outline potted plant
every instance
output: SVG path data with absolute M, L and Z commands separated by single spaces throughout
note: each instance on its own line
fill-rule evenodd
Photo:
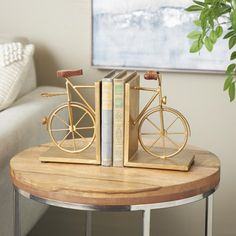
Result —
M 223 36 L 223 39 L 228 40 L 228 49 L 232 51 L 229 61 L 231 60 L 226 70 L 227 77 L 224 84 L 224 90 L 227 90 L 229 95 L 230 101 L 233 101 L 235 98 L 236 66 L 236 62 L 234 62 L 236 58 L 236 49 L 233 48 L 236 44 L 236 0 L 204 0 L 200 1 L 193 1 L 194 4 L 185 9 L 189 12 L 198 12 L 198 17 L 193 22 L 198 28 L 198 30 L 195 30 L 189 33 L 187 37 L 193 40 L 190 50 L 191 53 L 195 53 L 200 51 L 204 45 L 208 51 L 211 52 L 220 37 Z

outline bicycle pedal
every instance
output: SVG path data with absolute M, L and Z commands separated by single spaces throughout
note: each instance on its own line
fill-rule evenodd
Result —
M 167 102 L 167 97 L 165 96 L 163 97 L 162 98 L 162 102 L 165 106 Z
M 42 119 L 42 125 L 46 125 L 48 123 L 48 119 L 49 118 L 45 117 Z

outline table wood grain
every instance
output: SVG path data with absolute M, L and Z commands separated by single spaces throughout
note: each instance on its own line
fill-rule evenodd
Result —
M 42 198 L 70 203 L 101 205 L 131 205 L 157 203 L 188 198 L 214 189 L 218 184 L 220 180 L 220 161 L 213 153 L 197 148 L 189 147 L 195 154 L 195 161 L 189 172 L 136 168 L 130 168 L 104 167 L 95 165 L 77 164 L 49 163 L 43 163 L 39 161 L 39 156 L 44 152 L 48 150 L 51 144 L 46 144 L 25 150 L 11 159 L 10 166 L 10 172 L 13 184 L 18 188 L 35 196 Z

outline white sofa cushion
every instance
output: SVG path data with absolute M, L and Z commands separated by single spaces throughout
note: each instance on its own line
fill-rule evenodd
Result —
M 31 57 L 29 63 L 29 69 L 27 74 L 26 72 L 26 78 L 22 79 L 25 81 L 17 97 L 17 99 L 25 95 L 30 92 L 34 89 L 35 89 L 37 85 L 36 78 L 36 73 L 35 66 L 34 62 L 33 57 Z
M 13 215 L 13 199 L 12 186 L 9 173 L 9 161 L 15 154 L 29 147 L 44 143 L 51 141 L 48 133 L 45 127 L 41 123 L 42 118 L 47 115 L 56 107 L 61 103 L 65 103 L 66 99 L 64 96 L 60 96 L 47 98 L 42 97 L 40 93 L 47 92 L 59 92 L 57 93 L 65 92 L 65 88 L 61 88 L 45 86 L 46 87 L 39 87 L 28 94 L 17 100 L 14 104 L 4 111 L 0 112 L 0 188 L 0 236 L 9 236 L 13 235 L 13 223 L 12 219 Z M 27 234 L 32 227 L 43 213 L 45 209 L 43 206 L 27 199 L 22 198 L 21 201 L 22 236 Z
M 30 58 L 29 69 L 28 73 L 26 75 L 25 82 L 20 91 L 17 97 L 18 98 L 19 98 L 28 93 L 34 89 L 35 89 L 37 85 L 36 74 L 35 66 L 33 58 Z M 29 44 L 29 40 L 25 37 L 15 37 L 7 35 L 0 35 L 0 44 L 12 42 L 19 42 L 23 44 L 24 45 Z
M 48 115 L 50 111 L 61 103 L 65 102 L 66 98 L 63 96 L 59 96 L 47 98 L 41 96 L 41 93 L 46 92 L 65 92 L 64 88 L 53 87 L 49 86 L 40 86 L 34 90 L 30 93 L 17 100 L 14 104 L 7 109 L 1 112 L 0 113 L 0 167 L 5 165 L 9 159 L 17 153 L 27 148 L 41 143 L 50 141 L 50 137 L 45 127 L 41 123 L 43 117 Z
M 20 91 L 22 87 L 25 82 L 26 76 L 28 74 L 30 65 L 30 59 L 32 58 L 34 51 L 34 46 L 31 44 L 23 46 L 23 59 L 12 63 L 10 65 L 2 66 L 0 68 L 0 110 L 2 110 L 6 108 L 13 103 L 13 101 L 17 98 Z
M 0 44 L 0 66 L 7 66 L 15 62 L 20 61 L 23 59 L 23 45 L 19 42 L 12 42 L 8 43 Z

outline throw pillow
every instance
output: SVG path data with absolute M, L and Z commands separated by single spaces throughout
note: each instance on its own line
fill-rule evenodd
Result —
M 3 50 L 1 52 L 5 55 L 1 55 L 3 59 L 2 60 L 2 65 L 0 65 L 0 111 L 10 106 L 17 97 L 21 89 L 27 74 L 29 70 L 30 62 L 32 58 L 34 51 L 34 45 L 30 44 L 23 46 L 24 45 L 20 44 L 22 47 L 22 59 L 19 55 L 18 59 L 15 59 L 14 54 L 14 47 L 6 47 L 6 45 L 2 45 L 4 50 L 8 50 L 7 53 L 4 54 Z M 8 63 L 3 63 L 5 62 L 3 61 L 8 62 L 8 60 L 6 60 L 6 54 L 13 54 L 13 59 Z

